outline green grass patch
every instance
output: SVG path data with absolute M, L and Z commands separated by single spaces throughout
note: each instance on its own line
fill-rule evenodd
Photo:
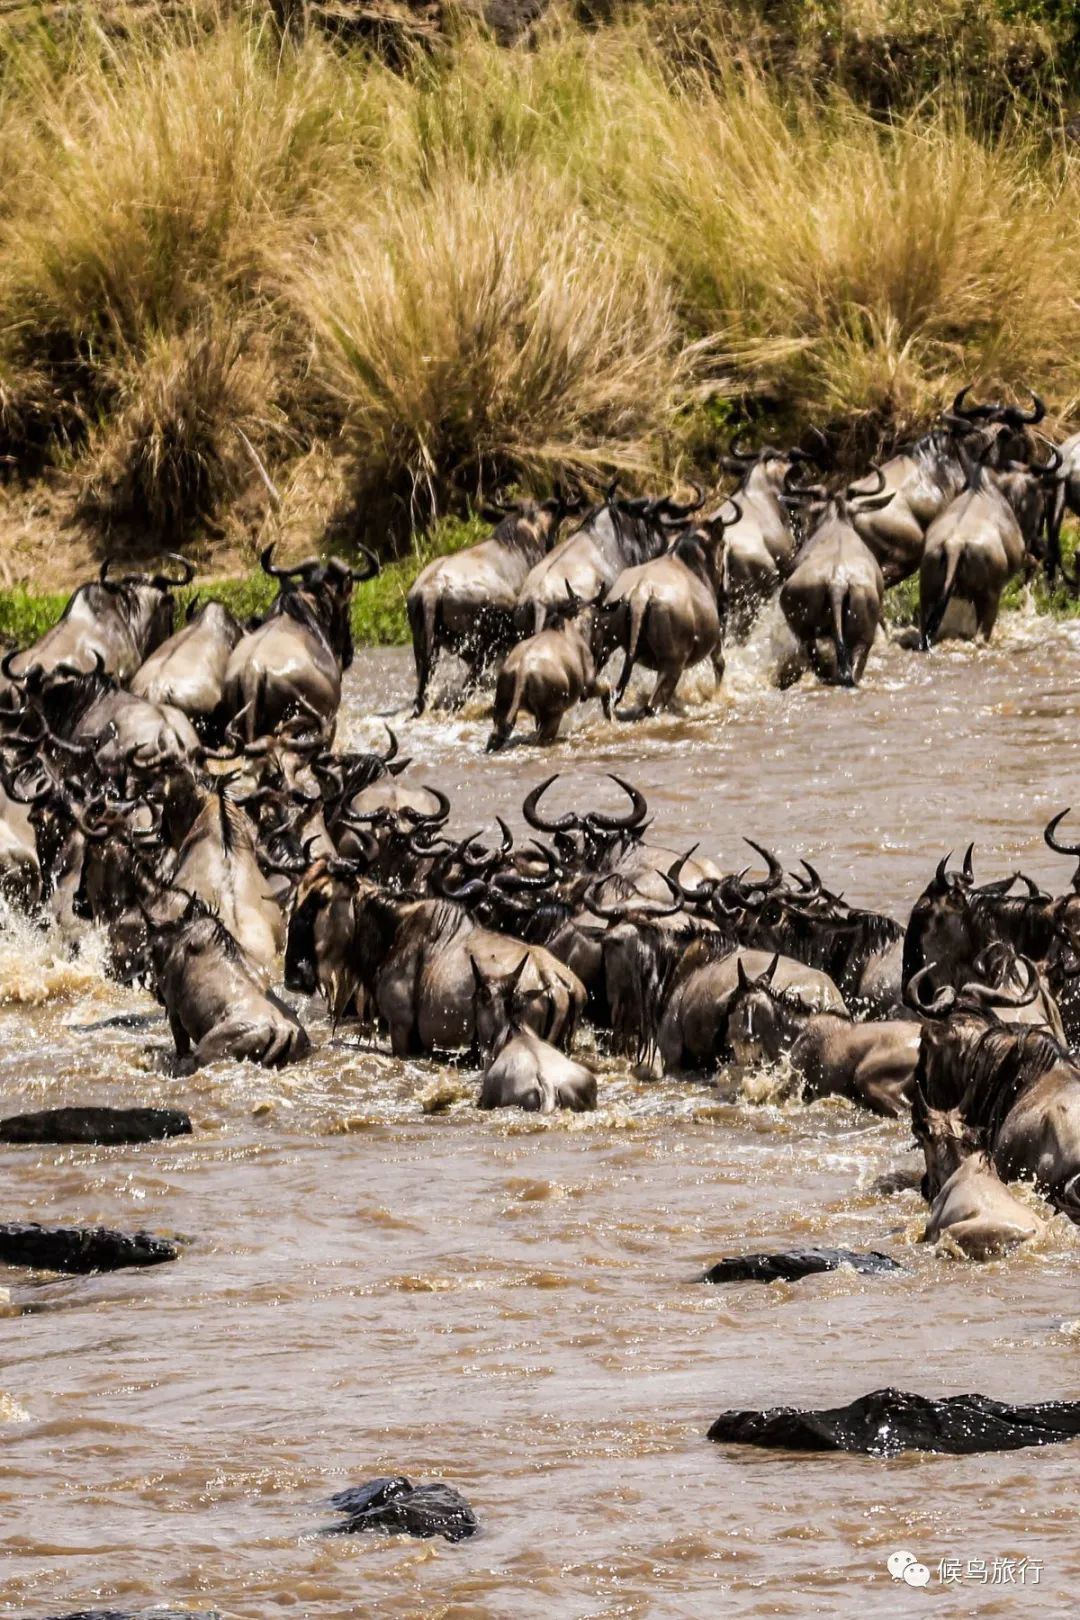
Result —
M 478 517 L 466 519 L 448 518 L 435 525 L 428 534 L 416 537 L 413 555 L 385 566 L 379 575 L 355 589 L 351 618 L 356 646 L 407 645 L 409 636 L 405 604 L 406 595 L 419 570 L 434 557 L 456 551 L 484 539 L 491 527 Z M 264 615 L 277 595 L 275 582 L 259 570 L 245 576 L 201 581 L 177 591 L 177 626 L 184 624 L 190 604 L 219 600 L 242 622 Z M 69 597 L 62 593 L 34 594 L 21 587 L 0 591 L 0 643 L 28 647 L 59 619 Z

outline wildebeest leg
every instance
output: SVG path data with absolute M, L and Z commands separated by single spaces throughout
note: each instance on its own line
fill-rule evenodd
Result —
M 621 704 L 633 673 L 634 661 L 630 654 L 626 653 L 624 657 L 624 663 L 614 695 L 614 702 L 617 706 Z
M 1000 598 L 992 595 L 977 606 L 977 631 L 983 636 L 984 640 L 989 641 L 993 632 L 998 614 Z
M 550 746 L 557 740 L 562 717 L 562 710 L 548 715 L 542 719 L 538 718 L 536 722 L 535 741 L 542 746 Z
M 407 609 L 413 643 L 414 658 L 417 675 L 417 688 L 413 709 L 413 717 L 419 717 L 425 711 L 427 692 L 437 652 L 435 644 L 435 622 L 436 604 L 421 598 L 407 602 Z
M 588 698 L 596 698 L 600 701 L 605 719 L 610 721 L 612 717 L 612 698 L 611 689 L 607 682 L 598 680 L 593 682 L 592 686 L 585 695 Z
M 684 668 L 681 666 L 673 670 L 669 669 L 658 672 L 653 692 L 643 710 L 643 714 L 650 715 L 670 707 Z
M 246 1017 L 238 1016 L 225 1020 L 211 1029 L 195 1047 L 193 1054 L 195 1067 L 201 1067 L 220 1060 L 247 1061 L 261 1062 L 261 1055 L 265 1047 L 265 1028 L 261 1024 L 254 1029 Z
M 168 1019 L 178 1058 L 185 1058 L 191 1051 L 191 1042 L 186 1030 L 174 1014 L 169 1013 Z
M 718 642 L 709 655 L 716 681 L 718 685 L 722 682 L 726 666 L 722 646 L 722 642 Z
M 861 681 L 869 655 L 870 649 L 869 643 L 858 647 L 854 652 L 852 671 L 854 684 L 858 685 Z

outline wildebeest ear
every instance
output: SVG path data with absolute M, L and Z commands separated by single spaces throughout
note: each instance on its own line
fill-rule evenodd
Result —
M 771 985 L 776 972 L 779 960 L 779 953 L 777 952 L 763 975 L 760 982 L 766 986 Z
M 508 977 L 508 987 L 511 992 L 516 988 L 530 959 L 529 954 L 526 952 L 521 958 L 517 966 Z
M 740 956 L 737 960 L 737 978 L 738 988 L 743 991 L 749 990 L 750 985 L 750 981 L 746 973 L 743 958 Z
M 475 988 L 479 989 L 483 987 L 485 983 L 484 975 L 478 965 L 474 956 L 469 952 L 469 961 Z

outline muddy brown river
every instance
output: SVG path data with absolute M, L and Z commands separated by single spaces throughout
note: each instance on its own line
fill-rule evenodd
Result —
M 177 1264 L 63 1280 L 0 1269 L 0 1613 L 35 1619 L 87 1607 L 212 1607 L 227 1616 L 479 1620 L 636 1620 L 640 1617 L 1072 1614 L 1080 1569 L 1077 1445 L 968 1458 L 800 1456 L 713 1446 L 704 1434 L 722 1408 L 786 1403 L 835 1404 L 888 1383 L 934 1395 L 977 1390 L 1008 1401 L 1080 1396 L 1080 1233 L 1058 1217 L 1035 1248 L 977 1267 L 917 1245 L 923 1207 L 916 1193 L 875 1190 L 883 1173 L 916 1162 L 906 1129 L 834 1101 L 806 1107 L 786 1099 L 778 1076 L 721 1077 L 720 1084 L 642 1083 L 600 1061 L 600 1107 L 594 1116 L 480 1115 L 470 1072 L 391 1057 L 304 1008 L 318 1052 L 281 1076 L 229 1064 L 176 1080 L 163 1067 L 169 1038 L 151 1000 L 107 983 L 94 944 L 69 961 L 53 936 L 10 923 L 0 935 L 0 1097 L 5 1112 L 65 1103 L 172 1104 L 193 1114 L 193 1137 L 134 1149 L 0 1148 L 4 1218 L 141 1227 L 185 1239 Z M 526 789 L 556 768 L 567 774 L 553 802 L 622 804 L 603 773 L 616 769 L 646 791 L 658 840 L 745 865 L 744 832 L 774 846 L 789 866 L 806 854 L 847 897 L 904 914 L 941 855 L 974 837 L 981 881 L 1023 865 L 1061 890 L 1072 873 L 1040 840 L 1050 813 L 1080 799 L 1080 629 L 1014 614 L 991 650 L 947 646 L 927 658 L 879 647 L 860 691 L 767 687 L 768 633 L 733 658 L 723 694 L 691 683 L 684 715 L 626 726 L 584 710 L 553 752 L 522 747 L 485 759 L 482 713 L 438 713 L 399 728 L 416 773 L 450 792 L 461 833 L 518 813 Z M 484 1533 L 458 1546 L 375 1536 L 325 1537 L 327 1495 L 383 1472 L 453 1482 L 473 1504 Z M 906 1268 L 893 1276 L 824 1275 L 794 1285 L 707 1287 L 694 1279 L 719 1255 L 797 1242 L 885 1248 Z M 342 738 L 375 743 L 411 697 L 411 660 L 399 652 L 361 654 L 349 679 Z M 932 1571 L 926 1591 L 893 1582 L 885 1560 L 906 1548 Z M 961 1583 L 942 1586 L 941 1560 L 958 1559 Z M 103 1024 L 123 1012 L 142 1016 L 135 1029 Z

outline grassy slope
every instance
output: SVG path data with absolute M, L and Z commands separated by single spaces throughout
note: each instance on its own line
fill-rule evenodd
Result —
M 280 42 L 260 6 L 203 2 L 184 17 L 106 34 L 96 23 L 0 31 L 0 470 L 0 569 L 10 581 L 67 583 L 109 544 L 186 545 L 208 574 L 250 568 L 268 507 L 259 461 L 277 486 L 279 527 L 290 554 L 321 542 L 332 517 L 388 554 L 508 478 L 542 486 L 559 470 L 654 483 L 697 468 L 708 477 L 732 428 L 780 433 L 825 424 L 841 461 L 921 422 L 969 375 L 995 390 L 1035 379 L 1066 419 L 1080 393 L 1080 173 L 1063 126 L 1071 105 L 1053 54 L 1070 43 L 1069 6 L 996 0 L 742 0 L 716 7 L 675 0 L 591 7 L 618 19 L 590 30 L 556 5 L 532 49 L 505 50 L 470 32 L 395 73 L 339 38 Z

